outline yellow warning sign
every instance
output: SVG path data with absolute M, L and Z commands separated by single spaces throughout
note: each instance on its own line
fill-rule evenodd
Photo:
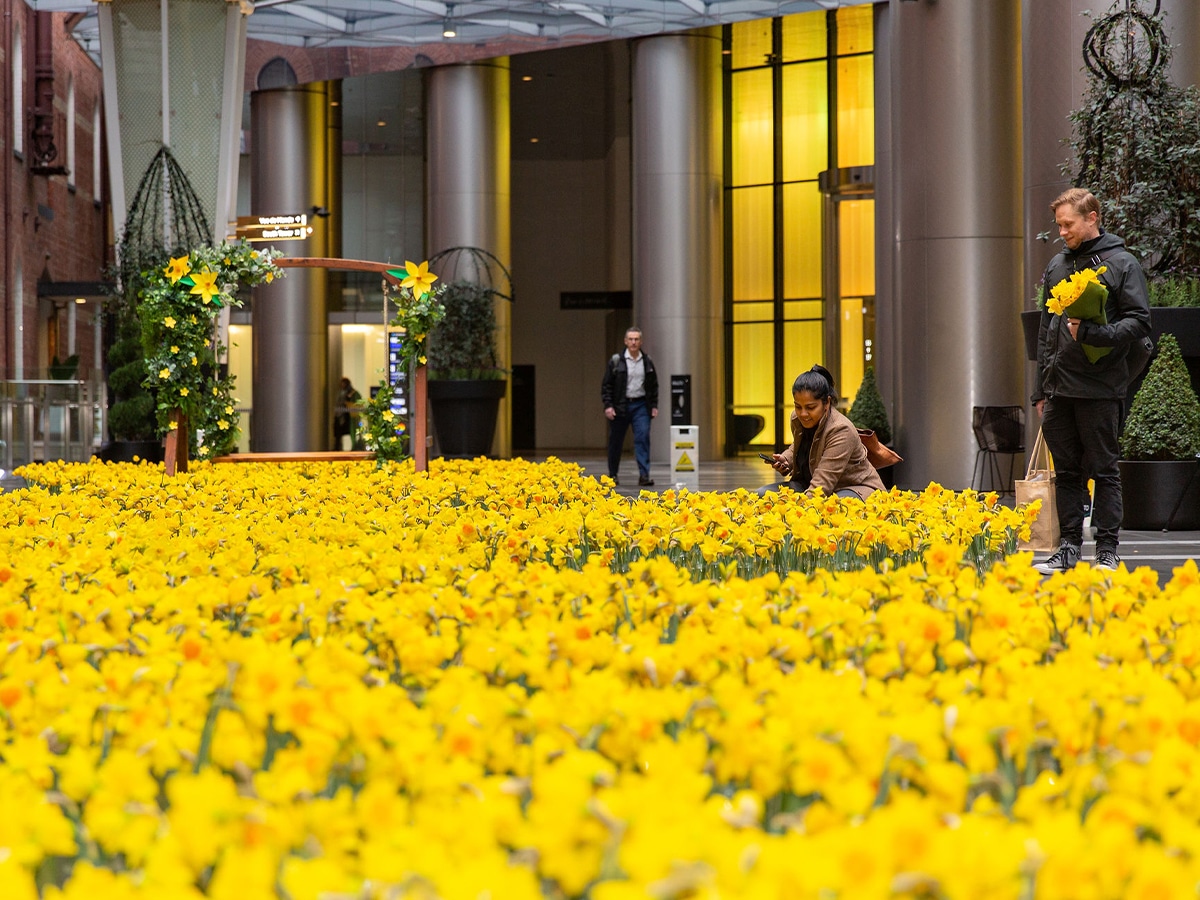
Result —
M 674 468 L 676 472 L 694 471 L 694 465 L 686 452 L 680 455 Z
M 691 441 L 685 441 L 681 440 L 674 443 L 674 449 L 694 449 L 695 444 Z

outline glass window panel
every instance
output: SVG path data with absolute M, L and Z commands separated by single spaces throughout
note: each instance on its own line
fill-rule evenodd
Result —
M 733 300 L 760 300 L 773 298 L 773 246 L 772 187 L 744 188 L 731 191 L 732 217 Z
M 827 52 L 826 13 L 818 11 L 787 16 L 782 19 L 782 58 L 785 63 L 799 60 L 814 59 L 825 59 Z
M 769 69 L 735 73 L 732 77 L 731 115 L 732 123 L 732 186 L 771 183 L 773 176 L 773 122 L 772 77 Z
M 782 69 L 783 108 L 781 112 L 783 133 L 783 180 L 788 181 L 814 179 L 828 167 L 828 114 L 826 65 L 822 62 L 788 65 Z
M 765 65 L 768 56 L 772 51 L 772 20 L 768 18 L 733 23 L 732 30 L 731 64 L 734 69 Z
M 774 446 L 775 425 L 774 421 L 775 411 L 772 406 L 734 406 L 732 411 L 736 414 L 755 414 L 763 417 L 764 427 L 752 440 L 752 445 L 759 445 Z M 764 469 L 764 483 L 768 483 L 771 476 L 770 469 Z
M 774 322 L 774 302 L 766 302 L 752 302 L 748 303 L 740 302 L 733 304 L 733 322 Z
M 784 296 L 788 298 L 813 298 L 822 296 L 822 263 L 821 196 L 816 182 L 783 185 L 783 236 Z
M 840 258 L 839 273 L 841 296 L 866 296 L 875 294 L 875 229 L 873 200 L 842 201 L 839 206 Z
M 837 10 L 837 55 L 871 52 L 873 48 L 873 14 L 872 3 L 843 8 Z
M 782 396 L 789 407 L 791 399 L 790 388 L 796 376 L 810 368 L 815 363 L 823 363 L 823 324 L 819 322 L 788 322 L 783 325 L 784 353 L 784 371 L 787 375 L 786 385 L 782 386 Z
M 774 327 L 771 323 L 733 325 L 733 353 L 737 363 L 733 371 L 733 405 L 771 405 L 774 397 L 773 383 L 774 363 L 773 337 Z
M 872 55 L 838 60 L 837 100 L 838 108 L 837 118 L 839 166 L 874 165 L 874 84 Z
M 843 298 L 840 303 L 841 311 L 840 334 L 841 342 L 841 371 L 839 393 L 845 400 L 841 408 L 848 408 L 860 386 L 864 372 L 865 347 L 864 340 L 864 304 L 862 298 Z
M 824 312 L 824 302 L 820 300 L 804 300 L 802 301 L 788 301 L 784 303 L 784 319 L 789 320 L 823 320 Z

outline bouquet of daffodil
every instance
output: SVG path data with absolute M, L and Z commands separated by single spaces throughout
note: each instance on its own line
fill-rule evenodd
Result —
M 1087 268 L 1073 273 L 1052 288 L 1047 307 L 1054 315 L 1067 316 L 1100 324 L 1107 324 L 1105 305 L 1109 291 L 1099 278 L 1108 268 L 1102 266 L 1097 269 Z M 1112 347 L 1096 347 L 1083 343 L 1082 348 L 1090 362 L 1094 363 L 1112 351 Z

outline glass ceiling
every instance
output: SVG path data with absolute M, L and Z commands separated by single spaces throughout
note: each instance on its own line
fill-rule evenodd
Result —
M 516 40 L 526 50 L 550 49 L 558 44 L 629 38 L 752 19 L 761 19 L 867 3 L 871 0 L 678 0 L 459 0 L 259 0 L 240 3 L 253 11 L 247 22 L 249 39 L 307 48 L 381 48 L 403 46 L 462 44 L 467 47 Z M 26 0 L 33 10 L 72 13 L 66 25 L 76 40 L 99 63 L 99 34 L 95 3 L 90 0 Z

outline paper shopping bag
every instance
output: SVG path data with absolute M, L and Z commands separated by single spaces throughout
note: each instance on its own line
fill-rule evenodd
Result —
M 1056 505 L 1055 480 L 1052 462 L 1040 428 L 1030 458 L 1025 479 L 1015 481 L 1015 499 L 1017 507 L 1041 500 L 1041 509 L 1032 523 L 1029 540 L 1019 542 L 1020 550 L 1054 551 L 1059 547 L 1060 529 Z

